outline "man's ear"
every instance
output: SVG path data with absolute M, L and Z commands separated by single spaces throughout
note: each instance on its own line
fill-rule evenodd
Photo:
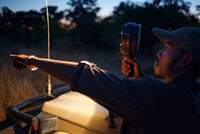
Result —
M 188 54 L 185 54 L 181 60 L 180 60 L 179 64 L 179 68 L 183 68 L 189 66 L 192 62 L 192 56 Z

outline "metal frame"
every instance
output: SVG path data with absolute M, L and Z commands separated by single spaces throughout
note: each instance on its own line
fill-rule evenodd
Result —
M 17 120 L 27 124 L 33 126 L 39 122 L 39 118 L 37 117 L 22 111 L 34 106 L 43 104 L 45 101 L 53 99 L 57 97 L 62 94 L 67 92 L 70 91 L 69 85 L 68 87 L 65 83 L 56 83 L 51 85 L 52 87 L 52 89 L 53 97 L 50 97 L 45 94 L 35 97 L 29 99 L 17 105 L 12 108 L 12 113 L 11 113 L 13 118 L 15 118 Z M 58 90 L 55 90 L 56 89 Z

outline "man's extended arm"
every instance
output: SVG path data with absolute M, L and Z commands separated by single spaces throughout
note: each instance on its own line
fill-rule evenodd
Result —
M 75 68 L 78 64 L 77 62 L 63 61 L 49 59 L 43 58 L 34 57 L 28 60 L 28 65 L 33 65 L 37 67 L 43 71 L 51 75 L 60 80 L 69 84 L 69 82 L 71 74 Z M 15 58 L 14 59 L 13 63 L 15 67 L 19 70 L 21 70 L 27 66 L 27 58 L 30 56 L 24 55 L 10 55 L 11 58 Z
M 77 91 L 86 95 L 90 97 L 98 102 L 115 113 L 121 116 L 125 120 L 132 122 L 134 119 L 134 125 L 155 124 L 152 122 L 154 119 L 154 117 L 159 117 L 160 106 L 158 102 L 167 100 L 167 104 L 170 102 L 166 98 L 166 94 L 170 94 L 167 90 L 159 90 L 163 87 L 165 89 L 167 88 L 167 85 L 159 81 L 151 80 L 146 78 L 132 79 L 126 79 L 128 78 L 121 79 L 104 70 L 101 69 L 92 64 L 83 63 L 79 64 L 75 62 L 61 61 L 55 60 L 51 60 L 40 58 L 35 57 L 28 60 L 28 65 L 33 65 L 50 74 L 60 80 L 68 83 L 73 91 Z M 28 55 L 11 55 L 10 57 L 14 58 L 14 63 L 15 67 L 19 70 L 26 68 Z M 21 64 L 23 66 L 17 66 Z

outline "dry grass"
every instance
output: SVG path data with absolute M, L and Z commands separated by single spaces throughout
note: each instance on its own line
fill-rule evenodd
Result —
M 20 74 L 14 70 L 5 65 L 2 65 L 0 69 L 0 99 L 1 97 L 0 106 L 0 120 L 6 119 L 5 118 L 5 109 L 10 106 L 13 106 L 24 100 L 37 95 L 42 91 L 39 91 L 35 90 L 35 85 L 37 85 L 32 78 L 31 73 L 32 72 L 28 72 Z

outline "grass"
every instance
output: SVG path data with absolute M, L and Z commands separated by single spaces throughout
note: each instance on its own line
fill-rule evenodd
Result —
M 0 99 L 1 97 L 0 106 L 0 120 L 4 120 L 5 118 L 5 112 L 7 107 L 13 106 L 19 103 L 24 100 L 37 95 L 41 93 L 42 91 L 40 90 L 45 88 L 42 85 L 43 82 L 44 84 L 44 80 L 42 80 L 38 81 L 33 79 L 35 76 L 30 72 L 26 71 L 20 74 L 20 73 L 11 68 L 6 65 L 2 65 L 0 69 Z M 41 88 L 36 88 L 36 87 L 40 87 Z
M 12 60 L 7 56 L 11 53 L 15 54 L 19 54 L 23 53 L 28 55 L 33 54 L 37 55 L 39 57 L 47 57 L 47 48 L 41 47 L 27 47 L 19 43 L 5 42 L 5 40 L 3 44 L 0 48 L 0 99 L 1 97 L 0 106 L 0 121 L 6 119 L 5 112 L 7 107 L 13 106 L 31 97 L 36 96 L 40 94 L 45 92 L 45 89 L 47 81 L 47 74 L 39 71 L 32 72 L 25 69 L 23 72 L 18 72 L 12 65 Z M 51 51 L 51 58 L 54 59 L 64 60 L 71 61 L 76 61 L 78 62 L 82 60 L 87 60 L 95 63 L 99 67 L 107 70 L 119 77 L 124 76 L 121 72 L 121 61 L 122 55 L 119 53 L 112 53 L 95 50 L 93 51 L 83 51 L 69 48 L 65 47 L 61 49 L 55 49 Z M 152 57 L 147 57 L 139 56 L 139 58 L 142 62 L 143 67 L 143 71 L 148 74 L 152 74 Z M 58 82 L 58 80 L 52 78 L 52 83 Z

